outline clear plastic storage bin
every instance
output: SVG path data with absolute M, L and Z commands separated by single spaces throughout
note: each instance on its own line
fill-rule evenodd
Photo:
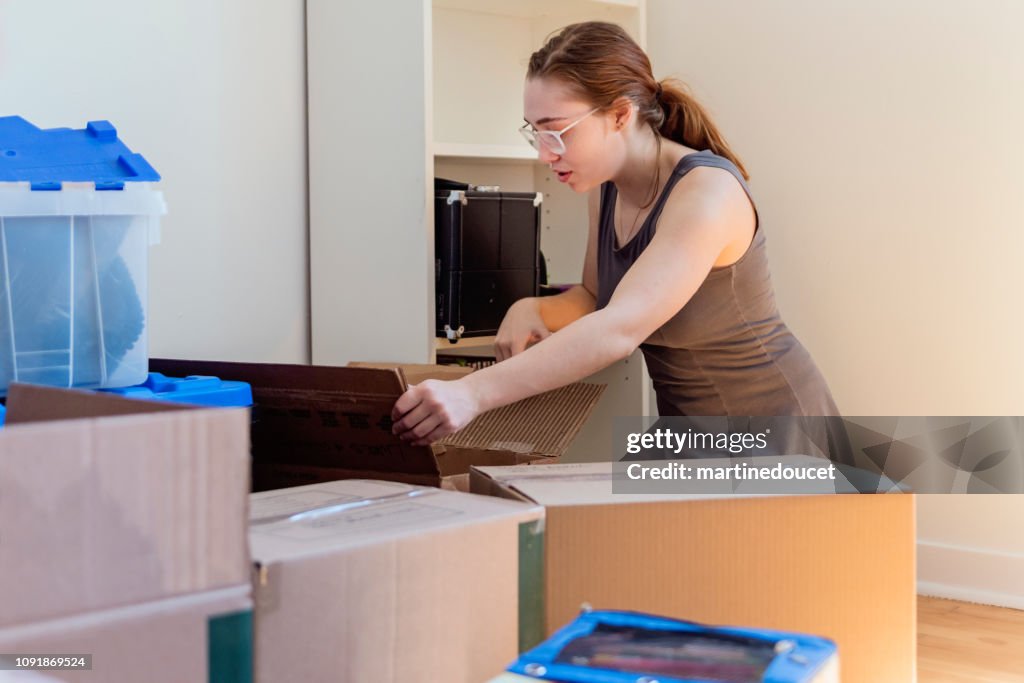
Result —
M 159 239 L 159 217 L 167 212 L 161 192 L 150 188 L 160 177 L 143 157 L 128 150 L 108 121 L 90 122 L 85 130 L 41 130 L 19 117 L 0 118 L 0 395 L 12 381 L 85 388 L 132 386 L 146 381 L 148 369 L 147 319 L 148 247 Z

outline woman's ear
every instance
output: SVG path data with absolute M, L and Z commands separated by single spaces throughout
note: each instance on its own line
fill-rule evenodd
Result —
M 611 110 L 615 130 L 622 130 L 629 124 L 632 119 L 636 109 L 632 101 L 625 97 L 621 97 L 613 103 Z

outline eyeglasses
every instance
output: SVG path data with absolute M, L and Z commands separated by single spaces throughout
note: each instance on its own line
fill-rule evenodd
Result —
M 561 155 L 566 151 L 565 143 L 561 136 L 585 119 L 600 109 L 594 108 L 559 131 L 539 131 L 531 127 L 528 122 L 518 130 L 534 149 L 541 151 L 541 145 L 553 153 Z

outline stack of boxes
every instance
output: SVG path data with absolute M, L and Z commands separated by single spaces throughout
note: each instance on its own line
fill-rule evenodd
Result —
M 248 416 L 245 410 L 196 409 L 175 404 L 134 401 L 95 393 L 71 392 L 37 386 L 13 385 L 8 398 L 8 424 L 0 433 L 0 538 L 3 544 L 0 568 L 0 653 L 34 655 L 88 655 L 87 670 L 50 671 L 48 675 L 67 681 L 114 681 L 247 683 L 252 680 L 252 608 L 246 512 L 248 489 Z

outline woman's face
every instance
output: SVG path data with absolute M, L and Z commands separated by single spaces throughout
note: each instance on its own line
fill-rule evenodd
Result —
M 609 116 L 599 111 L 591 113 L 594 108 L 589 102 L 581 99 L 559 80 L 536 78 L 526 80 L 524 92 L 524 120 L 537 131 L 561 131 L 571 124 L 576 124 L 561 135 L 562 150 L 546 136 L 541 136 L 539 159 L 550 166 L 556 173 L 559 181 L 567 184 L 576 192 L 584 193 L 610 179 L 621 155 L 618 147 L 621 143 Z

